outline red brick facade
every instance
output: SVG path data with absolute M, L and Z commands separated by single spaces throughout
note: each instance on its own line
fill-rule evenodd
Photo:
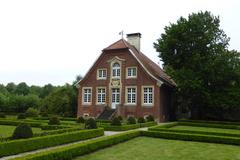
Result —
M 134 54 L 138 54 L 136 50 L 131 49 L 132 46 L 123 39 L 103 50 L 103 52 L 86 75 L 78 84 L 78 88 L 79 92 L 78 97 L 78 116 L 83 116 L 87 114 L 92 117 L 98 117 L 103 111 L 105 106 L 112 107 L 112 88 L 119 88 L 120 92 L 120 101 L 117 107 L 117 113 L 123 117 L 133 116 L 136 117 L 143 117 L 149 115 L 153 115 L 156 120 L 160 121 L 164 121 L 168 120 L 168 108 L 170 104 L 169 99 L 172 97 L 165 97 L 172 95 L 165 92 L 163 86 L 168 89 L 174 88 L 174 84 L 171 84 L 172 80 L 168 83 L 165 79 L 157 78 L 154 75 L 153 71 L 143 64 L 141 60 Z M 145 86 L 153 89 L 152 98 L 152 104 L 145 105 L 144 102 L 143 89 Z M 134 88 L 136 89 L 135 94 L 135 104 L 127 104 L 127 87 Z M 117 63 L 120 64 L 120 78 L 116 80 L 111 77 L 113 73 L 112 68 L 113 63 Z M 98 95 L 97 97 L 98 87 L 102 87 L 105 88 L 105 103 L 98 104 Z M 136 67 L 136 78 L 128 78 L 126 73 L 128 67 Z M 87 104 L 84 103 L 84 89 L 90 89 L 90 102 Z M 102 69 L 106 70 L 106 80 L 98 79 L 98 69 Z

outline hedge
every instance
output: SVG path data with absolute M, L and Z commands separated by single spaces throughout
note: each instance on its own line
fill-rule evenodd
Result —
M 69 126 L 61 125 L 51 125 L 45 124 L 47 125 L 42 125 L 41 128 L 43 130 L 55 130 L 59 129 L 70 128 Z
M 140 128 L 143 127 L 148 127 L 157 125 L 157 122 L 147 122 L 143 123 L 138 123 L 140 124 Z
M 54 135 L 45 136 L 26 139 L 15 140 L 7 142 L 0 143 L 0 157 L 17 154 L 20 153 L 34 150 L 48 147 L 55 146 L 72 142 L 83 140 L 96 137 L 101 136 L 104 134 L 104 130 L 102 129 L 93 129 L 91 130 L 86 130 L 73 132 L 65 133 Z
M 172 139 L 177 140 L 194 141 L 203 142 L 214 143 L 229 144 L 236 145 L 240 145 L 240 138 L 234 137 L 216 136 L 205 135 L 197 134 L 190 134 L 180 133 L 172 132 L 172 133 L 164 131 L 141 131 L 141 135 L 143 136 L 159 138 Z
M 46 131 L 38 133 L 34 133 L 34 137 L 43 136 L 57 134 L 59 134 L 67 132 L 71 132 L 81 130 L 83 129 L 79 127 L 75 127 L 73 128 L 67 128 L 55 130 Z
M 131 125 L 123 125 L 119 126 L 107 125 L 102 125 L 101 127 L 105 128 L 104 129 L 104 130 L 111 131 L 127 131 L 128 130 L 140 128 L 140 125 L 138 124 L 133 124 Z
M 186 122 L 201 123 L 206 123 L 217 124 L 232 125 L 240 125 L 240 122 L 236 122 L 222 121 L 214 121 L 200 120 L 193 120 L 183 119 L 178 120 L 181 122 Z
M 19 121 L 11 120 L 0 120 L 0 125 L 11 125 L 16 126 L 20 124 L 20 123 L 24 123 L 30 125 L 32 127 L 36 127 L 40 128 L 42 124 L 43 123 L 35 122 L 30 122 L 18 120 Z
M 76 121 L 77 119 L 78 118 L 64 117 L 59 117 L 60 120 L 65 121 Z M 49 119 L 51 116 L 47 117 L 38 117 L 32 119 L 39 120 L 49 120 Z
M 140 136 L 140 131 L 131 131 L 123 133 L 107 137 L 103 137 L 93 140 L 81 143 L 63 147 L 47 151 L 34 154 L 25 156 L 23 157 L 13 159 L 15 160 L 63 160 L 69 160 L 75 157 L 83 155 L 94 151 L 108 147 L 112 145 L 120 143 L 134 138 Z

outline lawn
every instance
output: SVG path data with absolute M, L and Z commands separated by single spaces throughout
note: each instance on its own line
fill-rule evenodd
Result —
M 240 147 L 238 146 L 227 145 L 210 143 L 194 142 L 187 141 L 169 140 L 152 138 L 144 137 L 140 137 L 114 146 L 110 148 L 103 149 L 88 155 L 76 158 L 73 160 L 240 160 Z
M 8 137 L 12 136 L 12 134 L 14 130 L 16 127 L 17 126 L 2 125 L 0 125 L 0 137 Z M 36 128 L 32 127 L 33 133 L 38 133 L 43 131 L 39 128 Z
M 168 129 L 181 130 L 185 130 L 200 131 L 214 132 L 229 133 L 240 134 L 240 130 L 230 129 L 215 128 L 203 127 L 188 126 L 176 125 L 178 126 L 174 126 Z

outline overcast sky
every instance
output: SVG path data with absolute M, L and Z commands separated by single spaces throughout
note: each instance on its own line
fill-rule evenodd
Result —
M 65 83 L 72 83 L 76 75 L 80 74 L 84 76 L 88 70 L 104 48 L 121 38 L 118 33 L 122 30 L 126 33 L 131 33 L 138 32 L 142 33 L 141 46 L 141 51 L 157 63 L 159 62 L 158 53 L 153 49 L 153 44 L 163 31 L 164 27 L 171 22 L 175 23 L 177 19 L 181 16 L 187 17 L 187 15 L 193 12 L 210 10 L 214 15 L 220 15 L 221 27 L 231 39 L 230 44 L 230 49 L 235 49 L 240 51 L 240 46 L 239 42 L 240 38 L 240 1 L 238 0 L 117 0 L 33 0 L 0 0 L 0 84 L 6 84 L 10 82 L 18 83 L 23 81 L 30 85 L 43 85 L 49 83 L 56 85 L 62 85 Z

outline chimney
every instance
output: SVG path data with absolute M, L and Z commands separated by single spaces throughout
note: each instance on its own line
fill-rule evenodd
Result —
M 140 43 L 141 33 L 130 33 L 132 34 L 127 34 L 127 40 L 131 45 L 135 46 L 135 47 L 139 52 L 140 50 Z

